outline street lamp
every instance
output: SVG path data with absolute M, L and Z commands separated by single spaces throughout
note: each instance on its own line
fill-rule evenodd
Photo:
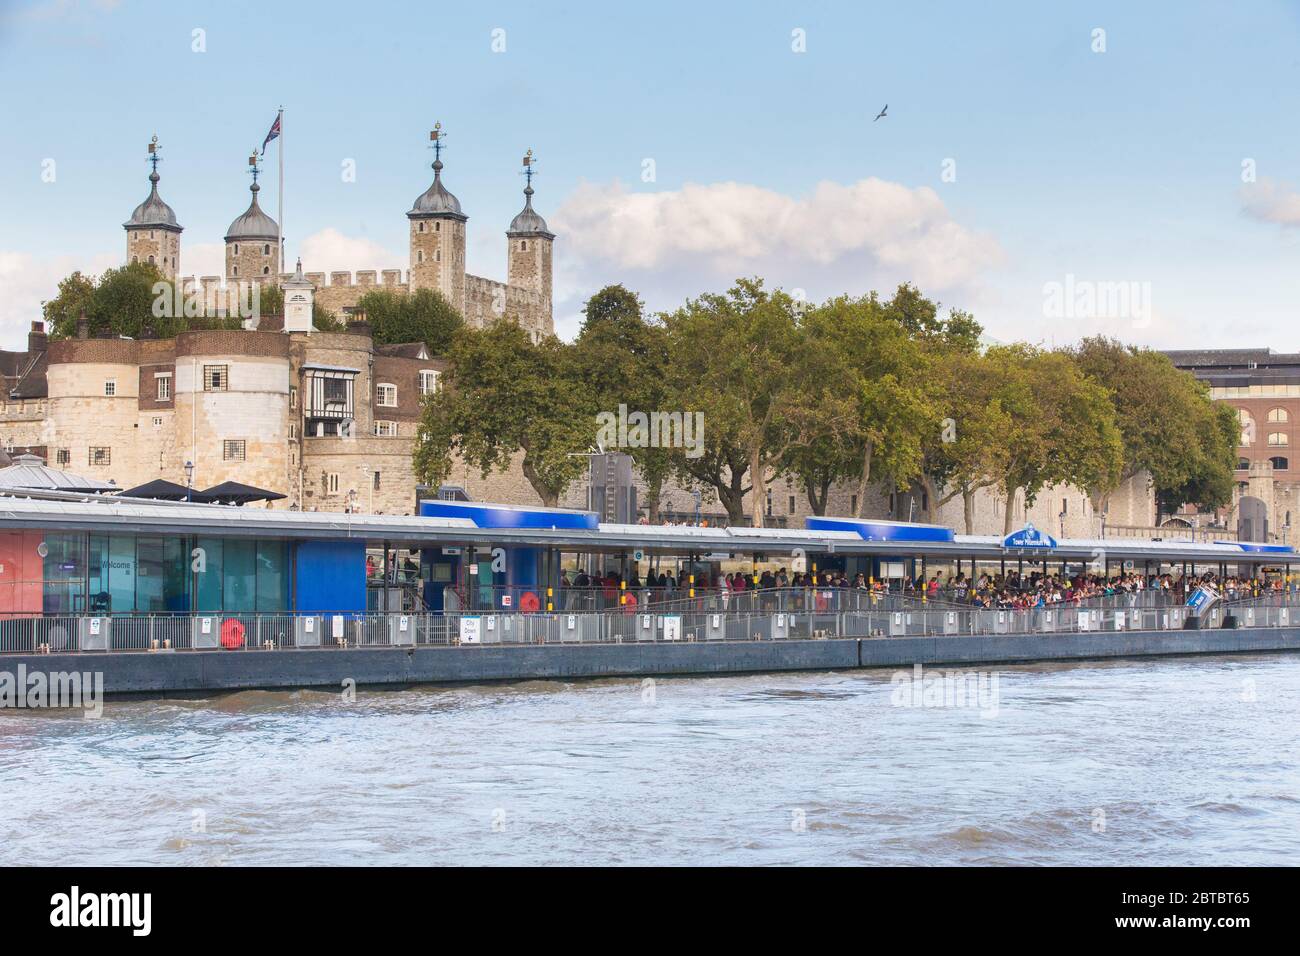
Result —
M 192 461 L 187 460 L 184 464 L 184 470 L 186 475 L 187 485 L 187 502 L 192 502 L 192 482 L 195 465 Z
M 1065 538 L 1064 531 L 1064 523 L 1067 513 L 1064 509 L 1059 513 L 1060 528 L 1060 532 L 1061 538 Z

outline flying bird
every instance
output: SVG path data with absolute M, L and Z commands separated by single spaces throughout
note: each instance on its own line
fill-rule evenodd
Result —
M 881 118 L 886 116 L 888 107 L 887 103 L 873 121 L 873 123 Z

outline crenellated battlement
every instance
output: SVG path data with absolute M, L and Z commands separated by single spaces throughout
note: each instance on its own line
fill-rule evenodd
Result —
M 305 272 L 304 275 L 317 289 L 339 287 L 380 288 L 406 292 L 410 280 L 403 278 L 403 271 L 399 269 L 382 270 L 332 271 L 328 273 L 320 272 Z M 292 278 L 292 274 L 284 274 L 281 281 L 287 281 Z

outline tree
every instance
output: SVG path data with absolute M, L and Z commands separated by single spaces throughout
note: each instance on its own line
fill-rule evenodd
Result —
M 58 295 L 53 299 L 42 302 L 43 315 L 49 335 L 55 338 L 67 338 L 75 336 L 78 317 L 84 312 L 89 319 L 96 284 L 95 279 L 76 271 L 58 283 Z
M 483 330 L 463 328 L 457 332 L 448 355 L 451 363 L 440 389 L 426 397 L 413 460 L 418 479 L 434 487 L 450 475 L 454 454 L 487 476 L 494 471 L 505 472 L 516 454 L 522 454 L 522 472 L 546 507 L 555 507 L 567 487 L 581 475 L 586 463 L 585 453 L 594 433 L 594 409 L 587 391 L 580 387 L 570 349 L 553 336 L 533 344 L 528 332 L 509 319 L 500 319 Z
M 902 324 L 890 318 L 874 296 L 858 298 L 838 297 L 810 311 L 804 319 L 811 380 L 831 386 L 817 389 L 816 409 L 803 441 L 797 442 L 786 456 L 786 466 L 801 481 L 815 514 L 824 514 L 831 485 L 849 479 L 857 484 L 858 516 L 866 516 L 868 487 L 874 481 L 906 486 L 919 476 L 922 466 L 922 438 L 938 427 L 934 406 L 928 393 L 929 375 L 924 347 Z
M 462 316 L 439 291 L 428 289 L 420 289 L 408 295 L 385 289 L 377 289 L 367 293 L 359 300 L 357 308 L 364 313 L 372 328 L 375 343 L 380 345 L 416 342 L 424 342 L 432 355 L 445 355 L 451 347 L 455 334 L 464 324 Z
M 96 279 L 86 279 L 78 271 L 59 283 L 59 295 L 42 305 L 53 338 L 68 338 L 76 335 L 78 317 L 84 311 L 91 336 L 111 335 L 137 338 L 144 334 L 167 338 L 187 328 L 184 315 L 167 314 L 154 316 L 154 302 L 164 296 L 168 307 L 166 313 L 176 313 L 173 283 L 165 279 L 155 264 L 131 263 L 123 266 L 109 269 Z
M 734 524 L 744 521 L 743 482 L 748 475 L 754 526 L 762 527 L 768 475 L 795 444 L 812 434 L 811 424 L 817 412 L 817 399 L 831 384 L 814 378 L 805 334 L 798 321 L 796 302 L 784 291 L 766 292 L 759 279 L 741 279 L 724 295 L 707 293 L 664 318 L 669 340 L 669 395 L 683 412 L 702 411 L 705 424 L 704 454 L 694 458 L 679 456 L 674 459 L 684 478 L 713 488 Z
M 1045 351 L 1025 345 L 990 348 L 989 354 L 1020 368 L 1005 393 L 1005 409 L 1012 414 L 1012 428 L 1006 437 L 1008 458 L 1002 485 L 1007 501 L 1003 531 L 1011 533 L 1016 492 L 1023 492 L 1026 504 L 1031 504 L 1042 489 L 1055 484 L 1069 484 L 1106 494 L 1118 484 L 1123 461 L 1123 445 L 1108 391 L 1086 375 L 1067 353 Z
M 1198 503 L 1201 498 L 1223 502 L 1231 500 L 1231 486 L 1239 428 L 1221 426 L 1222 407 L 1211 399 L 1204 385 L 1189 373 L 1177 369 L 1167 355 L 1126 345 L 1112 339 L 1096 337 L 1084 339 L 1069 352 L 1081 369 L 1108 390 L 1123 443 L 1122 481 L 1149 472 L 1158 498 L 1166 504 L 1178 500 L 1171 512 L 1184 503 Z M 1104 512 L 1106 504 L 1104 495 L 1094 504 Z M 1227 446 L 1222 439 L 1226 435 L 1231 439 Z M 1230 410 L 1227 417 L 1236 422 Z
M 974 351 L 984 330 L 969 313 L 952 308 L 947 319 L 939 319 L 940 304 L 928 299 L 908 282 L 898 287 L 893 297 L 882 306 L 884 315 L 896 322 L 913 338 L 934 344 L 940 344 L 966 352 Z M 874 302 L 875 292 L 870 297 Z
M 584 322 L 574 345 L 574 360 L 578 378 L 589 390 L 598 410 L 616 414 L 622 404 L 630 411 L 647 413 L 665 410 L 668 340 L 663 324 L 646 322 L 640 298 L 620 284 L 605 287 L 590 297 L 584 309 Z M 675 449 L 658 446 L 639 446 L 623 449 L 631 456 L 647 487 L 647 511 L 651 523 L 658 523 L 662 488 L 671 472 Z

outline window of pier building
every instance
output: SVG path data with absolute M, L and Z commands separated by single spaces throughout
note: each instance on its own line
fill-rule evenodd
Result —
M 230 539 L 151 534 L 51 533 L 27 531 L 0 533 L 0 612 L 59 614 L 176 614 L 194 612 L 282 612 L 290 609 L 290 544 L 279 540 Z
M 1275 470 L 1287 470 L 1289 467 L 1289 461 L 1287 457 L 1276 456 L 1269 459 L 1270 463 Z
M 1289 423 L 1289 413 L 1285 408 L 1279 407 L 1274 407 L 1268 411 L 1267 420 L 1270 423 Z
M 1271 432 L 1268 436 L 1268 445 L 1276 447 L 1289 445 L 1289 437 L 1287 433 L 1283 432 Z

